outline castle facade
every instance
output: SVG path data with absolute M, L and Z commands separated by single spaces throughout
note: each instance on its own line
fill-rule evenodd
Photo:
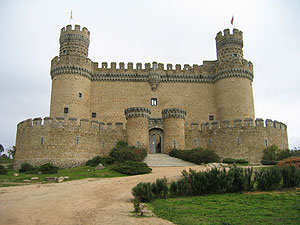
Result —
M 182 149 L 189 149 L 199 147 L 214 149 L 222 157 L 243 158 L 253 162 L 260 162 L 264 147 L 274 144 L 284 149 L 288 148 L 287 131 L 286 125 L 278 121 L 255 119 L 252 87 L 253 77 L 253 64 L 243 58 L 243 32 L 233 28 L 232 34 L 228 28 L 216 35 L 217 60 L 211 61 L 204 61 L 202 65 L 166 65 L 156 62 L 143 64 L 123 63 L 107 63 L 103 61 L 101 65 L 88 59 L 88 51 L 90 40 L 90 33 L 86 27 L 81 29 L 79 25 L 73 26 L 69 25 L 61 29 L 59 56 L 54 57 L 51 62 L 51 70 L 52 86 L 50 112 L 50 117 L 30 119 L 20 122 L 17 127 L 16 148 L 14 167 L 18 168 L 24 162 L 28 162 L 34 165 L 38 165 L 50 162 L 61 167 L 69 167 L 82 164 L 96 155 L 106 156 L 119 140 L 126 141 L 130 145 L 146 148 L 149 153 L 169 153 L 173 148 Z

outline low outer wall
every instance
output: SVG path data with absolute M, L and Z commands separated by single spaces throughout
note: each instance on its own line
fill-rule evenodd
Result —
M 45 117 L 43 125 L 41 117 L 33 120 L 29 119 L 18 124 L 17 130 L 16 147 L 16 152 L 14 162 L 14 168 L 16 169 L 20 167 L 22 163 L 27 162 L 33 165 L 41 165 L 49 162 L 62 168 L 70 167 L 84 164 L 88 160 L 98 155 L 103 156 L 108 155 L 115 144 L 120 140 L 126 141 L 125 131 L 122 124 L 119 123 L 114 126 L 110 124 L 105 125 L 96 121 L 89 121 L 85 119 L 80 119 L 80 125 L 76 118 L 68 118 L 70 119 L 58 118 L 54 119 Z
M 232 158 L 242 158 L 254 163 L 259 163 L 261 160 L 263 155 L 263 151 L 267 146 L 276 145 L 283 150 L 288 148 L 287 128 L 286 125 L 277 121 L 267 120 L 265 122 L 261 119 L 257 119 L 254 124 L 251 119 L 247 119 L 244 121 L 239 120 L 231 121 L 215 122 L 203 124 L 202 123 L 200 128 L 195 122 L 189 129 L 186 129 L 186 149 L 191 149 L 197 147 L 209 148 L 214 150 L 223 158 L 231 157 Z

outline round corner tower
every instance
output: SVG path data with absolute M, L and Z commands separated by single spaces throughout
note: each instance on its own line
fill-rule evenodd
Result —
M 148 152 L 149 148 L 149 120 L 151 112 L 150 109 L 141 107 L 131 107 L 133 108 L 129 108 L 125 109 L 125 114 L 127 122 L 126 128 L 128 145 L 131 146 L 141 147 L 146 149 Z
M 89 119 L 91 117 L 90 112 L 90 98 L 91 76 L 91 61 L 87 58 L 88 52 L 90 32 L 85 27 L 81 29 L 79 25 L 75 25 L 73 30 L 71 24 L 67 26 L 62 28 L 60 35 L 60 46 L 59 57 L 54 57 L 51 62 L 51 68 L 52 88 L 51 95 L 50 116 L 54 118 L 57 117 L 68 117 L 85 118 Z
M 184 126 L 185 122 L 186 112 L 184 109 L 176 108 L 168 108 L 162 110 L 162 114 L 164 130 L 164 153 L 168 154 L 174 148 L 183 150 L 184 148 L 185 150 L 185 128 Z
M 233 120 L 237 118 L 243 119 L 246 118 L 255 118 L 254 109 L 252 85 L 253 77 L 253 67 L 251 62 L 249 62 L 243 58 L 243 33 L 235 28 L 231 34 L 229 29 L 225 29 L 223 32 L 219 32 L 216 37 L 217 59 L 217 65 L 214 83 L 214 93 L 217 111 L 217 120 Z

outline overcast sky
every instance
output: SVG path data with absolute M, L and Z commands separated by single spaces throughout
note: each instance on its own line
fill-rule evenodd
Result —
M 215 36 L 218 32 L 226 28 L 232 28 L 230 21 L 233 14 L 235 18 L 235 27 L 243 31 L 244 35 L 244 58 L 254 63 L 254 80 L 253 84 L 255 112 L 257 118 L 278 120 L 287 124 L 290 148 L 300 147 L 300 123 L 299 119 L 300 109 L 300 89 L 299 85 L 300 77 L 300 1 L 296 0 L 251 0 L 247 1 L 237 0 L 204 1 L 198 0 L 119 0 L 101 1 L 83 0 L 79 1 L 53 0 L 21 0 L 0 0 L 0 43 L 1 47 L 0 60 L 0 144 L 7 148 L 15 144 L 16 126 L 18 122 L 30 118 L 49 116 L 51 83 L 50 72 L 50 60 L 59 53 L 59 36 L 61 28 L 70 23 L 70 10 L 74 11 L 72 24 L 79 24 L 88 28 L 91 33 L 91 41 L 89 51 L 89 58 L 95 62 L 123 62 L 144 63 L 156 61 L 161 63 L 186 64 L 202 64 L 203 60 L 216 60 Z

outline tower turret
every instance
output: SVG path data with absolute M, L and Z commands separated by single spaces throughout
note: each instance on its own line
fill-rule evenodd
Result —
M 252 87 L 253 75 L 253 64 L 243 58 L 243 33 L 235 28 L 231 34 L 229 29 L 225 29 L 223 32 L 219 32 L 216 37 L 217 57 L 217 63 L 214 81 L 215 81 L 214 88 L 214 94 L 217 110 L 216 120 L 229 120 L 250 118 L 255 119 Z
M 233 33 L 231 35 L 229 29 L 225 29 L 223 35 L 221 31 L 217 34 L 216 38 L 217 58 L 219 62 L 224 62 L 232 60 L 237 60 L 235 59 L 242 60 L 243 58 L 243 33 L 237 29 L 233 29 Z
M 68 117 L 85 118 L 90 119 L 91 117 L 90 109 L 91 81 L 91 72 L 92 64 L 91 60 L 87 58 L 88 54 L 89 40 L 90 33 L 86 27 L 81 29 L 79 25 L 75 25 L 73 30 L 71 24 L 62 28 L 60 35 L 60 46 L 59 57 L 54 57 L 51 63 L 52 90 L 51 97 L 50 116 L 54 118 L 57 117 Z
M 67 25 L 69 26 L 64 27 L 61 29 L 60 38 L 60 51 L 59 56 L 68 55 L 87 57 L 88 55 L 88 49 L 90 41 L 90 33 L 86 27 L 82 28 L 82 30 L 81 30 L 79 25 L 75 25 L 75 29 L 73 31 L 71 25 Z

